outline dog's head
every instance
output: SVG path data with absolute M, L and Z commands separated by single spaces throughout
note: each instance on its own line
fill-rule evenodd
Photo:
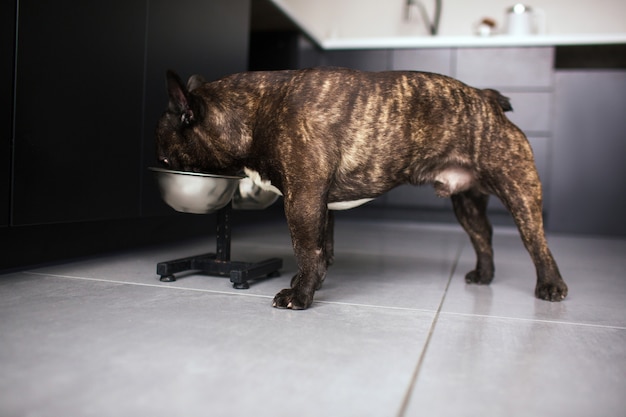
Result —
M 229 124 L 223 124 L 219 122 L 223 117 L 224 110 L 208 93 L 201 91 L 205 82 L 199 75 L 192 76 L 186 86 L 175 72 L 167 71 L 167 90 L 169 97 L 168 109 L 163 113 L 158 122 L 156 132 L 156 148 L 158 164 L 165 168 L 175 170 L 211 173 L 232 174 L 238 169 L 233 166 L 232 158 L 224 144 L 231 135 L 226 131 Z

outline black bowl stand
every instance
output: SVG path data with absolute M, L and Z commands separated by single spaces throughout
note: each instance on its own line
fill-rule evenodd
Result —
M 232 209 L 230 202 L 227 206 L 217 211 L 217 232 L 216 253 L 210 253 L 157 263 L 157 272 L 162 282 L 172 282 L 177 280 L 174 274 L 185 271 L 200 271 L 207 274 L 216 276 L 229 277 L 235 289 L 249 289 L 248 281 L 263 278 L 276 277 L 280 275 L 279 271 L 282 267 L 282 259 L 272 258 L 256 263 L 230 261 L 231 237 L 231 230 L 230 221 Z

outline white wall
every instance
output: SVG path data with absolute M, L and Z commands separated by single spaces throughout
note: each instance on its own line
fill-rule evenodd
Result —
M 407 24 L 403 18 L 406 0 L 271 0 L 283 9 L 314 37 L 321 40 L 335 37 L 348 38 L 378 37 L 412 35 L 427 35 L 427 30 L 420 21 Z M 547 17 L 547 35 L 626 33 L 626 0 L 527 0 L 524 4 L 543 9 Z M 504 25 L 505 10 L 515 3 L 515 0 L 443 0 L 440 36 L 462 36 L 473 35 L 475 24 L 484 17 L 494 18 L 500 25 Z M 422 0 L 432 16 L 434 0 Z

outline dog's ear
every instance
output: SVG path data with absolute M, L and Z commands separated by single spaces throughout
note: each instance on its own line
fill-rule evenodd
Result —
M 168 70 L 166 75 L 167 81 L 167 87 L 169 98 L 169 110 L 180 115 L 181 122 L 187 125 L 191 124 L 195 119 L 194 111 L 191 108 L 189 100 L 189 94 L 186 88 L 180 78 L 175 72 Z
M 190 92 L 194 90 L 207 82 L 206 81 L 201 75 L 197 75 L 192 75 L 189 79 L 187 83 L 187 90 Z

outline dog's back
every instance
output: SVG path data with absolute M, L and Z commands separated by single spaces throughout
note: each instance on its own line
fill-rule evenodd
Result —
M 364 72 L 340 68 L 317 68 L 304 70 L 238 74 L 218 82 L 216 86 L 232 95 L 246 90 L 256 105 L 254 140 L 257 144 L 254 154 L 265 159 L 282 161 L 285 166 L 297 165 L 300 171 L 315 170 L 326 173 L 331 184 L 328 201 L 375 197 L 402 183 L 422 184 L 435 182 L 442 171 L 452 168 L 473 171 L 480 159 L 475 144 L 501 138 L 499 130 L 508 129 L 510 124 L 503 112 L 511 109 L 509 101 L 496 91 L 475 89 L 449 77 L 425 72 Z

